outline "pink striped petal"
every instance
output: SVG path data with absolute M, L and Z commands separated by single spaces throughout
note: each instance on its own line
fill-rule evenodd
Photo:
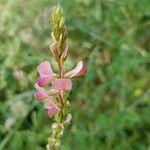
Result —
M 46 90 L 42 87 L 40 87 L 37 83 L 34 85 L 37 90 L 34 94 L 34 98 L 38 100 L 42 100 L 48 98 L 46 97 L 51 96 L 55 94 L 56 94 L 57 91 L 56 90 L 52 90 L 48 91 Z
M 66 91 L 67 91 L 71 90 L 72 86 L 72 81 L 70 79 L 60 78 L 61 79 L 57 79 L 52 82 L 53 88 L 53 89 L 61 91 L 61 90 Z
M 65 74 L 65 77 L 76 77 L 84 75 L 87 71 L 87 69 L 85 65 L 84 65 L 82 61 L 80 61 L 74 69 L 70 71 Z
M 65 93 L 62 89 L 60 92 L 61 97 L 63 98 L 65 94 Z
M 44 104 L 44 108 L 49 109 L 54 106 L 58 109 L 59 109 L 57 105 L 49 98 L 48 98 Z
M 39 71 L 40 76 L 46 76 L 44 75 L 48 76 L 47 75 L 52 78 L 54 73 L 53 73 L 50 63 L 47 61 L 42 62 L 37 68 L 38 73 Z
M 52 79 L 48 76 L 41 76 L 43 77 L 39 77 L 36 82 L 39 86 L 43 86 L 48 84 L 51 80 Z
M 48 116 L 51 117 L 57 114 L 58 112 L 58 110 L 54 107 L 50 108 L 52 109 L 48 109 Z
M 60 110 L 60 108 L 50 99 L 49 99 L 45 102 L 44 106 L 47 110 L 48 108 L 48 114 L 51 118 L 54 114 L 55 116 Z
M 45 94 L 47 94 L 47 91 L 42 87 L 41 87 L 36 83 L 35 82 L 34 86 L 37 90 L 37 91 L 41 92 Z
M 48 97 L 44 94 L 40 92 L 36 91 L 34 94 L 34 98 L 37 100 L 42 100 Z
M 48 97 L 48 92 L 42 87 L 40 87 L 36 82 L 34 86 L 37 90 L 38 91 L 34 93 L 34 97 L 38 100 L 40 100 L 44 99 Z
M 52 89 L 49 91 L 45 90 L 42 86 L 41 88 L 37 83 L 34 85 L 37 90 L 38 93 L 39 91 L 38 95 L 40 93 L 42 95 L 44 95 L 42 96 L 46 98 L 53 95 L 54 95 L 58 93 L 58 90 Z M 38 94 L 36 94 L 36 95 L 37 95 Z
M 70 91 L 72 88 L 72 81 L 70 79 L 60 78 L 61 79 L 57 79 L 52 82 L 53 89 L 58 90 L 59 91 L 62 98 L 64 97 L 65 91 Z

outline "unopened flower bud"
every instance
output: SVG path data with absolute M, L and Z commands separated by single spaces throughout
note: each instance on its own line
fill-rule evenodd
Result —
M 63 35 L 62 32 L 59 36 L 59 39 L 58 44 L 59 42 L 58 48 L 59 46 L 58 51 L 59 56 L 62 52 L 61 49 L 62 51 L 63 43 Z
M 66 59 L 68 54 L 68 50 L 69 46 L 66 44 L 65 43 L 65 47 L 63 52 L 61 56 L 61 60 L 63 63 Z
M 52 126 L 53 130 L 54 129 L 58 127 L 57 123 L 53 123 Z
M 61 28 L 62 28 L 64 24 L 64 19 L 62 17 L 59 24 L 60 29 Z
M 58 6 L 56 9 L 55 14 L 59 19 L 61 17 L 62 13 L 62 11 L 59 5 Z
M 50 45 L 50 49 L 53 54 L 53 55 L 57 55 L 57 42 L 54 42 Z
M 46 150 L 50 150 L 50 147 L 47 143 L 46 148 Z
M 64 128 L 63 128 L 60 133 L 60 136 L 62 136 L 64 131 Z
M 69 101 L 67 101 L 66 106 L 70 107 L 71 105 Z
M 66 119 L 65 123 L 70 123 L 71 119 L 72 119 L 72 115 L 70 114 L 68 114 Z
M 53 32 L 51 34 L 52 39 L 55 41 L 56 40 Z

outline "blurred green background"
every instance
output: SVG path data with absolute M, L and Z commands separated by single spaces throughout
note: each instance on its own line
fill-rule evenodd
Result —
M 71 124 L 65 131 L 62 141 L 62 150 L 150 150 L 150 0 L 62 0 L 60 3 L 64 10 L 64 14 L 66 19 L 66 25 L 69 31 L 68 40 L 70 47 L 69 56 L 65 66 L 69 69 L 73 67 L 82 58 L 88 67 L 88 73 L 83 78 L 75 80 L 73 90 L 70 97 L 73 119 Z M 52 119 L 48 119 L 47 112 L 43 107 L 43 104 L 34 100 L 32 95 L 35 90 L 33 85 L 38 75 L 35 67 L 44 60 L 50 60 L 55 68 L 55 64 L 49 49 L 51 39 L 50 35 L 51 31 L 50 24 L 50 10 L 58 3 L 54 0 L 0 0 L 0 150 L 44 150 L 47 142 L 47 138 L 51 133 L 51 129 Z

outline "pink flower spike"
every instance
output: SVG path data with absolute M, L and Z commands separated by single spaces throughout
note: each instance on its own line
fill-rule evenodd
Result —
M 38 71 L 41 77 L 44 76 L 50 76 L 48 77 L 52 78 L 54 73 L 53 73 L 50 63 L 47 61 L 42 62 L 37 68 L 37 72 Z
M 62 99 L 63 98 L 65 90 L 66 91 L 70 91 L 72 88 L 72 81 L 70 79 L 60 78 L 61 79 L 57 79 L 52 82 L 53 88 L 54 89 L 59 91 L 61 95 Z
M 36 82 L 39 86 L 43 86 L 48 84 L 51 80 L 51 77 L 47 76 L 41 76 L 43 77 L 39 77 Z
M 80 61 L 74 69 L 70 71 L 65 74 L 65 77 L 76 77 L 84 75 L 87 71 L 87 69 L 85 65 L 84 65 L 82 61 Z
M 47 100 L 44 105 L 45 108 L 48 109 L 48 115 L 51 117 L 57 114 L 60 110 L 60 109 L 51 99 L 47 99 Z

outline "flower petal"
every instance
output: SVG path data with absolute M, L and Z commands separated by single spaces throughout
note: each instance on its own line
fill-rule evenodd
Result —
M 60 109 L 51 99 L 47 99 L 47 100 L 44 105 L 45 108 L 48 109 L 48 114 L 51 118 L 54 114 L 55 116 L 60 110 Z
M 61 79 L 57 79 L 52 82 L 53 88 L 53 89 L 61 91 L 70 91 L 72 87 L 72 81 L 70 79 L 60 78 Z
M 40 99 L 45 99 L 50 96 L 57 94 L 59 91 L 54 89 L 52 89 L 48 91 L 46 90 L 42 87 L 40 87 L 37 83 L 34 85 L 37 90 L 38 93 L 34 92 L 37 94 L 34 94 L 34 96 L 37 100 L 39 95 L 39 98 L 40 96 L 44 98 L 42 98 Z
M 49 109 L 54 106 L 58 108 L 59 109 L 57 105 L 49 98 L 48 98 L 44 104 L 44 108 Z
M 48 97 L 44 94 L 40 92 L 36 91 L 34 94 L 34 98 L 37 100 L 42 100 Z
M 37 89 L 38 92 L 43 93 L 41 94 L 46 96 L 44 97 L 48 97 L 48 92 L 42 87 L 40 87 L 37 83 L 33 86 Z
M 87 69 L 85 65 L 84 65 L 82 61 L 80 61 L 74 69 L 70 71 L 65 74 L 65 77 L 76 77 L 84 75 L 87 71 Z
M 51 80 L 51 77 L 49 76 L 41 76 L 43 77 L 39 77 L 36 82 L 39 86 L 43 86 L 48 84 Z
M 52 109 L 48 109 L 48 113 L 49 117 L 51 117 L 57 114 L 58 112 L 58 110 L 54 107 L 50 108 Z
M 51 96 L 56 94 L 60 91 L 54 89 L 50 89 L 52 90 L 48 91 L 48 95 Z
M 60 78 L 61 79 L 57 79 L 52 82 L 52 86 L 54 90 L 58 90 L 59 91 L 62 98 L 64 97 L 65 93 L 65 91 L 70 91 L 72 88 L 72 81 L 70 79 Z
M 53 73 L 50 63 L 47 61 L 42 62 L 38 67 L 37 65 L 37 71 L 39 72 L 40 76 L 44 76 L 47 75 L 52 78 L 54 73 Z
M 61 98 L 63 98 L 65 94 L 65 93 L 62 89 L 60 92 Z

